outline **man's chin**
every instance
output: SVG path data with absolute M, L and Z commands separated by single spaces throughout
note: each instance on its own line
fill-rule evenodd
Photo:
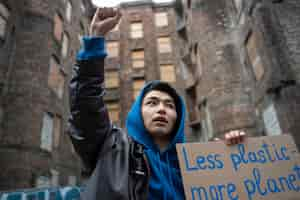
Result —
M 168 135 L 169 134 L 167 128 L 163 127 L 157 127 L 152 130 L 152 134 L 158 136 Z

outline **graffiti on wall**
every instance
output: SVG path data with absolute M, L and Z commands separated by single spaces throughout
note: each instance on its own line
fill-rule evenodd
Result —
M 81 187 L 64 187 L 62 188 L 40 188 L 24 190 L 20 190 L 12 192 L 0 192 L 0 200 L 79 200 L 80 198 L 80 192 L 82 192 L 83 188 Z

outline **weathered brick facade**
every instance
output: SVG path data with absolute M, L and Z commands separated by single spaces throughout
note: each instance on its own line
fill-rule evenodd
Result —
M 299 3 L 295 0 L 276 1 L 234 0 L 188 0 L 186 1 L 176 1 L 175 6 L 177 13 L 178 24 L 177 22 L 178 43 L 181 48 L 182 66 L 186 89 L 187 100 L 190 114 L 189 118 L 195 138 L 205 141 L 217 136 L 221 136 L 227 131 L 234 129 L 245 129 L 249 135 L 269 135 L 290 133 L 296 138 L 296 143 L 300 146 L 300 139 L 298 135 L 300 115 L 299 111 L 299 61 L 300 57 L 299 53 L 300 15 Z
M 107 89 L 106 97 L 105 98 L 107 103 L 114 102 L 120 105 L 119 120 L 115 122 L 120 126 L 124 127 L 127 114 L 134 99 L 134 80 L 145 80 L 145 82 L 157 79 L 161 79 L 160 69 L 160 65 L 168 64 L 174 65 L 175 73 L 178 73 L 179 60 L 177 46 L 176 47 L 175 14 L 171 3 L 155 4 L 151 1 L 141 1 L 139 2 L 122 3 L 121 5 L 122 19 L 116 31 L 110 33 L 107 37 L 107 43 L 114 41 L 119 44 L 119 56 L 106 59 L 106 73 L 114 71 L 118 71 L 119 75 L 120 87 L 111 89 Z M 165 53 L 159 53 L 158 38 L 163 36 L 166 37 L 170 37 L 171 43 L 171 52 Z M 144 67 L 138 68 L 133 67 L 132 53 L 136 50 L 140 50 L 144 51 Z M 131 23 L 142 23 L 142 28 L 143 36 L 139 38 L 131 38 Z M 159 27 L 155 23 L 155 13 L 165 13 L 167 16 L 168 25 Z M 180 92 L 180 79 L 176 76 L 176 82 L 172 83 Z
M 20 188 L 28 188 L 43 184 L 64 185 L 76 182 L 73 177 L 80 181 L 80 163 L 76 155 L 72 151 L 70 141 L 67 134 L 68 100 L 68 83 L 71 77 L 71 67 L 74 62 L 75 55 L 80 45 L 78 36 L 87 33 L 87 18 L 84 14 L 91 6 L 89 1 L 72 0 L 68 1 L 58 0 L 47 1 L 37 0 L 1 0 L 0 2 L 9 12 L 4 36 L 1 40 L 0 53 L 0 126 L 0 163 L 1 167 L 0 178 L 0 190 L 10 190 Z M 62 55 L 63 42 L 64 34 L 68 40 L 67 51 Z M 59 85 L 54 85 L 52 89 L 49 84 L 51 79 L 56 80 L 62 80 Z M 67 3 L 71 8 L 70 22 L 66 18 Z M 59 68 L 54 68 L 50 64 L 53 57 Z M 51 134 L 42 136 L 42 132 L 51 132 Z M 61 24 L 57 23 L 57 16 L 59 16 Z M 51 141 L 44 145 L 42 140 Z M 52 131 L 47 130 L 50 126 Z

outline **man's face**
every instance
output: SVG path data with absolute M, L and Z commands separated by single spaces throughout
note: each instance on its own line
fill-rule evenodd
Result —
M 169 94 L 157 90 L 153 90 L 146 94 L 143 99 L 142 106 L 142 115 L 145 127 L 148 131 L 155 141 L 160 140 L 170 140 L 172 130 L 176 122 L 177 117 L 176 108 L 173 98 Z

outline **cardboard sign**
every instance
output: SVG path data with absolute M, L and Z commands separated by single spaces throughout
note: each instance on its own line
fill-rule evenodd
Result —
M 186 199 L 191 200 L 287 200 L 300 200 L 300 157 L 297 148 L 290 135 L 277 136 L 252 138 L 247 138 L 245 142 L 241 144 L 230 146 L 225 145 L 223 141 L 203 143 L 193 143 L 179 144 L 176 146 L 185 190 Z

